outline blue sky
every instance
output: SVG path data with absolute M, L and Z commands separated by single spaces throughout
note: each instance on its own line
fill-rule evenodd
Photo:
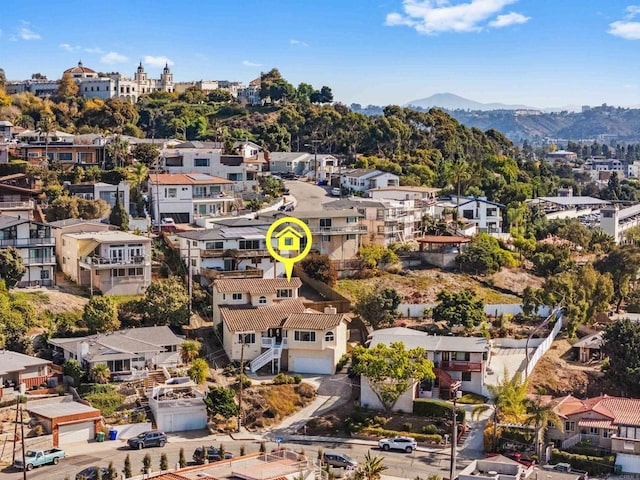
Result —
M 572 104 L 640 105 L 640 0 L 551 0 L 237 0 L 233 2 L 185 1 L 165 4 L 155 1 L 112 1 L 90 11 L 95 2 L 47 0 L 46 6 L 35 7 L 29 2 L 15 2 L 0 15 L 0 65 L 10 80 L 27 78 L 39 71 L 51 78 L 60 78 L 61 72 L 79 61 L 98 71 L 117 71 L 131 76 L 140 59 L 155 77 L 168 60 L 177 81 L 206 79 L 250 81 L 264 71 L 276 66 L 290 83 L 308 82 L 317 87 L 331 85 L 336 99 L 348 104 L 398 104 L 446 91 L 483 102 L 521 103 L 537 107 L 554 107 Z

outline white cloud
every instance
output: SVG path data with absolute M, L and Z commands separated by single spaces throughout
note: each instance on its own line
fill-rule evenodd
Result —
M 307 47 L 310 46 L 306 42 L 294 39 L 291 39 L 290 42 L 291 45 L 298 45 L 303 47 Z
M 164 56 L 150 56 L 148 55 L 143 58 L 143 63 L 148 65 L 152 67 L 163 67 L 166 65 L 173 66 L 174 62 Z
M 64 44 L 60 44 L 59 47 L 60 48 L 69 52 L 73 52 L 76 51 L 80 49 L 80 47 L 71 45 L 66 43 L 62 43 Z
M 92 48 L 84 48 L 83 46 L 82 50 L 85 52 L 95 54 L 102 54 L 105 52 L 101 49 L 96 47 Z
M 126 63 L 130 60 L 125 56 L 116 52 L 112 51 L 102 56 L 100 60 L 102 63 L 109 64 Z
M 489 26 L 496 28 L 500 28 L 512 25 L 519 24 L 523 24 L 530 20 L 530 17 L 515 12 L 511 12 L 503 15 L 498 15 L 495 20 L 489 22 Z
M 241 63 L 245 66 L 248 67 L 258 67 L 262 66 L 262 64 L 254 63 L 247 60 L 245 60 Z
M 640 14 L 640 6 L 632 5 L 631 5 L 626 8 L 627 15 L 624 17 L 628 19 L 634 18 L 636 15 Z
M 106 53 L 101 49 L 96 47 L 94 48 L 83 47 L 78 45 L 73 45 L 66 43 L 62 43 L 58 47 L 69 52 L 78 52 L 80 51 L 93 54 L 101 54 Z
M 407 26 L 415 29 L 418 33 L 431 35 L 446 32 L 477 32 L 488 26 L 498 28 L 517 23 L 525 23 L 530 18 L 515 12 L 497 16 L 506 6 L 517 2 L 519 0 L 468 0 L 464 2 L 457 0 L 403 0 L 403 13 L 392 12 L 386 15 L 386 26 Z
M 609 34 L 622 38 L 630 40 L 640 40 L 640 22 L 624 21 L 617 21 L 610 24 L 610 28 L 608 31 Z
M 19 33 L 18 34 L 21 39 L 26 40 L 37 40 L 42 39 L 40 35 L 34 32 L 29 28 L 25 26 L 19 29 Z

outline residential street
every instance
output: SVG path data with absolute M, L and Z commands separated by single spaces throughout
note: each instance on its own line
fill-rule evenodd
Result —
M 285 185 L 289 189 L 290 193 L 296 200 L 296 210 L 307 211 L 322 210 L 322 205 L 324 204 L 338 199 L 339 198 L 330 196 L 330 187 L 323 187 L 307 182 L 293 180 L 291 181 L 285 181 Z

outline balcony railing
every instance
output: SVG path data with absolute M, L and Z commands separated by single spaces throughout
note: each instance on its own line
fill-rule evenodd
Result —
M 54 245 L 55 241 L 54 237 L 49 237 L 45 238 L 29 238 L 7 239 L 0 240 L 0 247 L 23 247 L 45 245 Z
M 440 366 L 443 370 L 465 372 L 482 372 L 482 362 L 453 361 L 440 361 Z
M 213 258 L 225 256 L 230 257 L 246 258 L 255 257 L 269 257 L 270 255 L 267 249 L 251 250 L 225 249 L 209 249 L 205 250 L 201 250 L 200 253 L 201 258 Z
M 22 202 L 0 202 L 0 210 L 19 209 L 35 209 L 35 201 L 24 201 Z
M 192 198 L 195 200 L 212 199 L 230 200 L 234 200 L 234 198 L 232 194 L 219 193 L 206 193 L 202 194 L 193 194 Z
M 55 264 L 57 259 L 53 256 L 48 256 L 46 257 L 31 257 L 22 259 L 24 265 L 27 266 L 37 265 L 50 264 Z
M 354 226 L 332 227 L 310 227 L 311 233 L 314 234 L 321 234 L 325 235 L 338 234 L 367 234 L 367 226 L 363 225 L 352 225 Z
M 270 337 L 262 337 L 261 340 L 261 348 L 272 348 L 278 346 L 282 348 L 288 348 L 288 343 L 287 338 L 282 338 L 280 342 L 277 342 L 276 338 Z
M 114 266 L 120 266 L 143 265 L 146 263 L 150 262 L 150 257 L 144 256 L 136 256 L 124 258 L 116 258 L 93 256 L 88 256 L 86 257 L 81 257 L 80 262 L 83 264 L 92 268 L 102 268 L 100 267 L 108 268 Z
M 213 269 L 205 268 L 201 268 L 200 273 L 205 278 L 212 280 L 224 278 L 263 278 L 264 271 L 260 269 L 232 270 L 226 271 L 220 271 Z

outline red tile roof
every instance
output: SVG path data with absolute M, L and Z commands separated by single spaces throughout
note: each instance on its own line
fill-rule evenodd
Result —
M 289 315 L 282 326 L 288 329 L 301 329 L 318 330 L 323 331 L 337 326 L 342 322 L 345 317 L 343 314 L 308 313 L 297 314 L 298 313 Z
M 557 414 L 564 418 L 567 418 L 573 415 L 582 414 L 590 412 L 610 420 L 612 425 L 623 425 L 640 426 L 640 399 L 631 398 L 615 397 L 605 395 L 584 400 L 578 399 L 569 395 L 558 400 L 554 408 Z M 592 419 L 595 420 L 604 420 L 602 419 Z
M 307 310 L 301 300 L 294 299 L 292 300 L 287 300 L 269 305 L 256 307 L 248 304 L 242 305 L 220 305 L 220 310 L 222 319 L 228 330 L 232 332 L 255 331 L 264 331 L 270 328 L 280 327 L 289 315 L 299 313 L 303 313 Z
M 157 174 L 151 173 L 149 177 L 152 184 L 169 185 L 199 185 L 222 184 L 233 184 L 234 182 L 223 178 L 200 173 L 188 174 Z

